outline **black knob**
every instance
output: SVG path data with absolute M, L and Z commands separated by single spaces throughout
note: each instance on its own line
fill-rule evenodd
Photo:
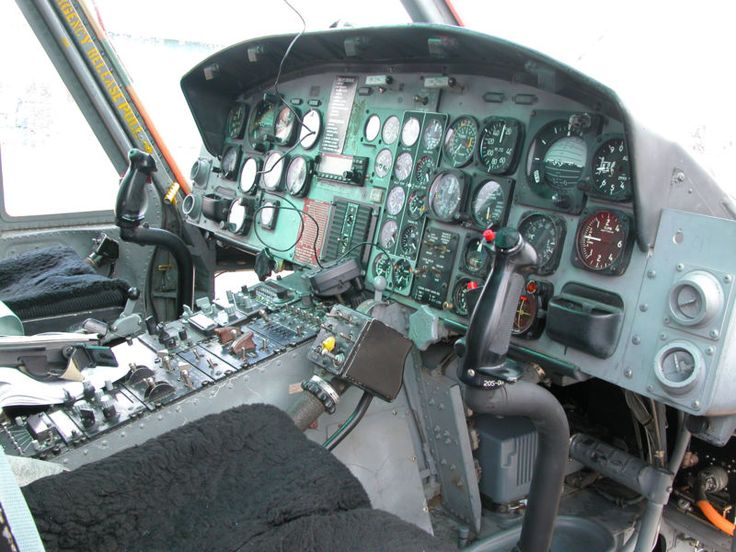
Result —
M 86 400 L 90 400 L 94 399 L 96 390 L 92 383 L 86 380 L 83 384 L 83 396 Z
M 157 332 L 157 328 L 156 321 L 154 317 L 149 315 L 145 318 L 145 322 L 147 333 L 150 335 L 155 335 Z

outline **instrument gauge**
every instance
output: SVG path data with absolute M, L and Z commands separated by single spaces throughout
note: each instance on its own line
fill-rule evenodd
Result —
M 450 126 L 445 137 L 444 148 L 444 153 L 448 163 L 454 167 L 461 167 L 467 164 L 471 160 L 476 144 L 478 136 L 478 123 L 474 118 L 467 116 L 462 116 L 455 120 Z
M 631 184 L 629 170 L 629 158 L 623 138 L 614 138 L 606 141 L 597 150 L 592 161 L 592 172 L 595 191 L 607 199 L 623 201 L 631 198 Z
M 535 274 L 544 275 L 553 273 L 558 267 L 566 232 L 564 221 L 556 216 L 539 213 L 532 213 L 523 217 L 518 226 L 518 231 L 536 250 L 538 257 L 538 264 Z
M 484 241 L 478 238 L 474 238 L 467 242 L 463 256 L 463 263 L 465 271 L 471 275 L 484 277 L 488 274 L 493 258 L 493 254 L 487 245 L 485 245 Z
M 297 115 L 294 108 L 285 104 L 280 110 L 276 118 L 274 128 L 274 134 L 276 142 L 281 145 L 289 145 L 292 143 L 296 128 Z
M 296 197 L 302 197 L 307 194 L 309 187 L 309 181 L 312 171 L 310 161 L 302 156 L 296 156 L 290 161 L 286 174 L 286 186 L 289 193 Z
M 468 286 L 471 282 L 478 284 L 478 282 L 467 278 L 459 278 L 455 285 L 452 292 L 452 306 L 455 313 L 461 316 L 465 317 L 469 315 L 469 308 L 467 300 Z
M 426 198 L 426 194 L 421 191 L 413 191 L 409 196 L 407 203 L 407 211 L 410 219 L 414 220 L 418 220 L 425 214 L 427 209 Z
M 663 387 L 672 394 L 684 394 L 693 388 L 704 368 L 705 361 L 701 350 L 690 341 L 671 341 L 656 353 L 654 363 L 655 375 Z
M 399 118 L 396 116 L 390 116 L 384 123 L 382 131 L 382 139 L 386 145 L 390 145 L 397 141 L 401 124 Z
M 227 219 L 228 229 L 233 233 L 239 234 L 243 232 L 246 220 L 246 207 L 242 204 L 240 200 L 234 200 L 230 206 Z
M 318 140 L 320 136 L 322 128 L 322 121 L 320 112 L 315 109 L 311 109 L 303 116 L 301 130 L 300 128 L 299 143 L 303 149 L 308 150 L 314 146 Z
M 438 119 L 431 119 L 427 124 L 424 130 L 422 140 L 422 144 L 425 150 L 432 151 L 436 149 L 440 145 L 444 128 L 442 122 Z
M 718 279 L 708 271 L 700 270 L 693 270 L 675 282 L 669 293 L 669 312 L 675 322 L 684 326 L 700 326 L 708 322 L 721 312 L 724 302 L 724 293 Z
M 264 189 L 268 191 L 278 191 L 281 187 L 282 177 L 284 170 L 285 158 L 284 154 L 278 151 L 271 151 L 265 159 L 261 176 L 261 183 Z
M 628 223 L 618 213 L 611 210 L 600 210 L 589 215 L 579 224 L 576 237 L 576 260 L 586 269 L 598 272 L 605 271 L 616 273 L 621 273 L 617 269 L 621 264 L 627 250 Z
M 486 122 L 480 133 L 478 150 L 480 163 L 489 174 L 505 174 L 510 171 L 515 160 L 522 133 L 521 123 L 515 119 L 493 118 Z
M 403 181 L 407 179 L 410 175 L 412 170 L 413 162 L 413 158 L 409 152 L 403 152 L 397 157 L 396 162 L 394 168 L 394 175 L 399 181 Z
M 401 259 L 395 263 L 393 267 L 393 284 L 395 289 L 401 290 L 407 287 L 411 279 L 412 271 L 410 263 L 406 259 Z
M 264 100 L 258 103 L 252 115 L 252 119 L 250 123 L 249 136 L 253 145 L 263 142 L 273 135 L 274 131 L 275 117 L 275 106 L 269 102 Z
M 538 185 L 546 185 L 555 190 L 564 191 L 574 190 L 582 177 L 587 163 L 588 150 L 586 142 L 574 128 L 566 121 L 557 121 L 546 126 L 536 135 L 530 148 L 527 163 L 527 175 L 530 181 Z
M 389 148 L 385 148 L 380 150 L 376 156 L 375 161 L 374 172 L 379 178 L 383 178 L 389 174 L 393 161 L 393 156 Z
M 223 154 L 221 160 L 221 169 L 223 177 L 233 181 L 237 173 L 241 155 L 240 148 L 236 146 L 228 147 Z
M 402 231 L 400 239 L 400 248 L 402 253 L 407 257 L 414 258 L 418 250 L 419 236 L 419 231 L 416 225 L 412 224 L 408 224 Z
M 364 131 L 365 141 L 371 142 L 376 139 L 381 129 L 381 121 L 379 116 L 373 113 L 368 119 L 365 125 Z
M 420 158 L 416 163 L 415 168 L 415 179 L 418 184 L 422 186 L 428 185 L 434 168 L 434 164 L 432 160 L 429 156 L 425 155 Z
M 245 127 L 247 115 L 247 105 L 237 101 L 229 112 L 226 125 L 227 136 L 236 139 L 242 138 Z
M 526 334 L 531 329 L 535 322 L 537 317 L 538 304 L 536 298 L 528 294 L 521 295 L 515 312 L 512 329 L 512 334 L 517 336 Z
M 419 121 L 416 117 L 410 117 L 404 124 L 401 134 L 401 142 L 404 147 L 411 147 L 416 143 L 420 135 L 421 125 Z
M 396 243 L 398 231 L 398 223 L 393 220 L 387 220 L 383 225 L 380 231 L 379 242 L 382 247 L 389 250 L 393 249 Z
M 437 175 L 433 181 L 429 191 L 429 208 L 434 217 L 443 221 L 453 221 L 459 218 L 465 193 L 465 182 L 461 180 L 461 176 L 453 172 L 444 172 Z
M 501 185 L 497 182 L 493 180 L 488 180 L 481 185 L 477 190 L 473 199 L 471 209 L 473 219 L 480 227 L 484 229 L 499 225 L 503 222 L 506 200 L 505 193 Z
M 260 163 L 256 158 L 250 157 L 243 164 L 240 173 L 239 183 L 240 189 L 244 194 L 251 194 L 255 192 L 257 178 L 260 168 Z
M 404 205 L 405 197 L 405 191 L 403 187 L 399 186 L 395 186 L 389 193 L 387 197 L 386 208 L 387 213 L 393 216 L 397 215 L 400 212 Z
M 278 213 L 279 203 L 272 201 L 265 201 L 260 208 L 260 217 L 259 219 L 261 227 L 265 229 L 271 230 L 275 227 Z
M 381 253 L 375 257 L 373 264 L 373 272 L 376 277 L 381 276 L 385 278 L 387 282 L 391 281 L 391 277 L 393 264 L 390 258 L 384 253 Z

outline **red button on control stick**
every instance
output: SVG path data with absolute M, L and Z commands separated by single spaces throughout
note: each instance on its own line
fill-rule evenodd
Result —
M 471 281 L 467 283 L 466 288 L 468 290 L 474 290 L 478 288 L 479 286 L 479 284 L 478 283 L 474 281 Z
M 494 241 L 496 236 L 496 234 L 493 230 L 489 228 L 484 231 L 482 235 L 486 242 L 490 243 Z

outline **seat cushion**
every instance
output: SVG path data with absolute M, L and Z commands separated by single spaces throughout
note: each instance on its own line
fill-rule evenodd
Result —
M 23 491 L 47 550 L 102 551 L 112 552 L 126 550 L 167 551 L 192 550 L 231 551 L 245 547 L 249 542 L 275 528 L 304 517 L 370 507 L 369 499 L 358 480 L 332 455 L 302 434 L 287 415 L 275 407 L 266 405 L 245 405 L 219 414 L 205 417 L 142 444 L 72 471 L 41 479 L 25 487 Z
M 109 307 L 124 306 L 127 299 L 127 292 L 130 286 L 123 280 L 110 278 L 97 274 L 91 266 L 82 260 L 72 248 L 59 245 L 29 251 L 0 261 L 0 300 L 4 301 L 16 314 L 22 320 L 41 318 Z

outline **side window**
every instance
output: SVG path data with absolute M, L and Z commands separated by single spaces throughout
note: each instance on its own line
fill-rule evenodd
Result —
M 4 23 L 4 32 L 0 34 L 0 76 L 0 166 L 2 170 L 2 200 L 5 215 L 10 218 L 109 210 L 113 209 L 119 176 L 19 9 L 14 2 L 1 2 L 0 18 Z

